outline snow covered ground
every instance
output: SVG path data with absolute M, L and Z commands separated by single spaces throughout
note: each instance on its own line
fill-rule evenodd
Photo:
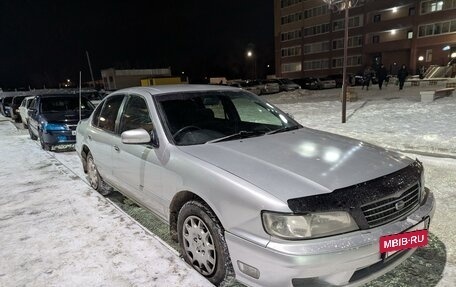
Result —
M 150 234 L 127 215 L 90 188 L 79 176 L 64 166 L 50 154 L 45 152 L 26 135 L 18 132 L 10 122 L 0 122 L 0 259 L 0 286 L 212 286 L 209 282 L 181 260 L 177 255 L 160 240 Z
M 428 104 L 421 103 L 419 97 L 419 90 L 435 89 L 435 86 L 417 87 L 407 87 L 400 92 L 396 86 L 389 86 L 380 91 L 377 87 L 371 87 L 369 91 L 362 90 L 358 87 L 353 88 L 359 97 L 358 101 L 347 103 L 347 124 L 341 124 L 341 104 L 338 100 L 340 90 L 309 91 L 305 90 L 266 96 L 266 98 L 283 110 L 291 114 L 302 124 L 308 127 L 345 135 L 361 139 L 381 146 L 395 149 L 450 154 L 456 155 L 456 103 L 455 96 L 442 98 Z
M 77 286 L 81 285 L 102 286 L 211 286 L 208 282 L 184 263 L 171 248 L 145 230 L 130 217 L 88 187 L 76 152 L 46 153 L 37 144 L 29 139 L 26 131 L 17 131 L 10 122 L 0 118 L 0 245 L 0 286 Z M 408 87 L 399 93 L 396 86 L 390 86 L 380 92 L 375 86 L 366 92 L 356 88 L 359 100 L 348 104 L 348 123 L 340 124 L 341 105 L 338 100 L 339 90 L 300 91 L 271 95 L 264 97 L 292 115 L 303 125 L 357 138 L 386 147 L 409 152 L 409 156 L 419 158 L 425 165 L 427 186 L 435 193 L 437 209 L 430 231 L 430 246 L 418 250 L 411 258 L 391 272 L 372 282 L 367 286 L 453 286 L 456 281 L 456 225 L 451 219 L 456 213 L 456 96 L 439 99 L 429 104 L 419 103 L 419 90 L 428 89 L 433 87 Z M 147 211 L 137 208 L 125 210 L 145 225 L 150 221 Z

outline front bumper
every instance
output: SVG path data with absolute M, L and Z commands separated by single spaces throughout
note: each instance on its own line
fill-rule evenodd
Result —
M 253 243 L 228 232 L 225 233 L 226 239 L 237 280 L 250 286 L 357 286 L 365 283 L 391 270 L 412 255 L 415 249 L 407 250 L 387 262 L 383 262 L 379 247 L 379 237 L 386 235 L 399 233 L 412 227 L 428 217 L 432 218 L 435 210 L 435 202 L 433 194 L 429 192 L 426 202 L 405 219 L 367 230 L 363 230 L 332 237 L 303 241 L 272 241 L 265 247 Z M 260 275 L 257 280 L 241 272 L 238 261 L 258 269 Z
M 73 144 L 76 142 L 76 138 L 75 131 L 68 130 L 66 131 L 51 131 L 43 132 L 42 135 L 44 143 L 54 146 L 55 145 L 62 145 Z

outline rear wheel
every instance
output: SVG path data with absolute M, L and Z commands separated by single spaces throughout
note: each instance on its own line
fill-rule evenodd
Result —
M 109 194 L 112 192 L 112 188 L 107 184 L 104 181 L 99 174 L 95 164 L 94 161 L 92 154 L 88 151 L 87 158 L 87 169 L 88 179 L 90 184 L 93 189 L 97 190 L 100 194 L 104 195 L 104 196 Z
M 205 205 L 198 201 L 191 201 L 184 204 L 179 213 L 178 222 L 178 237 L 182 255 L 186 262 L 204 276 L 212 283 L 218 286 L 220 285 L 224 286 L 234 280 L 234 273 L 226 242 L 224 236 L 224 229 L 213 212 Z

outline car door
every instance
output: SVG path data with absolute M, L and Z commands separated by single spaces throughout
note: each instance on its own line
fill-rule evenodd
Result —
M 116 142 L 119 136 L 116 132 L 116 128 L 118 121 L 119 110 L 120 110 L 124 101 L 125 95 L 121 94 L 117 94 L 106 99 L 101 107 L 97 108 L 92 118 L 91 127 L 93 128 L 88 129 L 87 136 L 87 141 L 96 165 L 99 173 L 105 181 L 112 185 L 114 183 L 112 171 L 113 165 L 112 155 L 113 143 Z
M 37 98 L 34 98 L 31 103 L 28 112 L 28 126 L 30 130 L 33 134 L 37 136 L 38 134 L 38 107 L 39 109 L 38 104 L 39 102 Z
M 139 202 L 159 215 L 164 217 L 164 204 L 163 199 L 158 196 L 162 189 L 161 175 L 163 171 L 162 166 L 156 154 L 156 150 L 151 143 L 147 144 L 124 144 L 119 137 L 113 147 L 113 173 L 116 183 L 123 190 L 127 190 L 130 195 Z M 145 97 L 141 95 L 133 94 L 128 96 L 119 121 L 119 136 L 125 131 L 142 128 L 152 134 L 154 126 Z

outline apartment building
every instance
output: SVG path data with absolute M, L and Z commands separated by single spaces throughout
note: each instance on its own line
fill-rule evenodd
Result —
M 391 73 L 395 73 L 401 64 L 405 64 L 413 74 L 421 66 L 427 67 L 431 65 L 445 65 L 451 60 L 451 56 L 456 50 L 456 0 L 358 0 L 352 1 L 352 6 L 349 11 L 348 68 L 348 73 L 359 73 L 367 66 L 377 67 L 381 62 Z M 276 74 L 279 77 L 298 78 L 342 73 L 344 38 L 344 12 L 332 9 L 321 0 L 274 0 L 275 34 L 275 52 Z

